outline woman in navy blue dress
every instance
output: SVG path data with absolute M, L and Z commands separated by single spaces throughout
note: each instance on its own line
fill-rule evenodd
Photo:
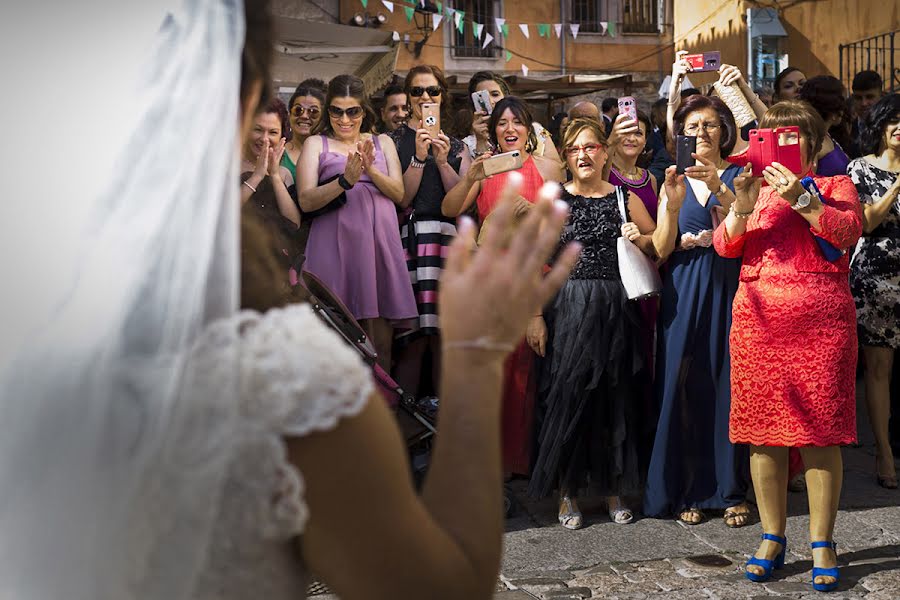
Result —
M 746 446 L 734 446 L 729 440 L 730 386 L 729 333 L 731 325 L 732 300 L 737 289 L 740 260 L 720 258 L 712 247 L 712 231 L 734 201 L 733 179 L 741 170 L 725 161 L 738 139 L 733 115 L 720 99 L 697 95 L 686 100 L 675 115 L 675 133 L 697 137 L 696 166 L 687 169 L 684 177 L 668 177 L 660 198 L 657 232 L 668 240 L 661 255 L 669 257 L 664 272 L 658 335 L 658 352 L 656 378 L 659 419 L 650 463 L 644 510 L 648 516 L 676 515 L 685 524 L 696 524 L 704 520 L 703 510 L 725 509 L 725 523 L 732 528 L 746 525 L 750 514 L 745 498 L 749 482 L 749 454 Z

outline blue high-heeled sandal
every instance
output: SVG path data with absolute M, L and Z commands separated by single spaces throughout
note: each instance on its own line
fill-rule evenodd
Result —
M 756 558 L 755 556 L 750 558 L 745 565 L 745 571 L 746 576 L 750 581 L 757 582 L 764 582 L 769 580 L 774 569 L 780 569 L 784 566 L 786 550 L 786 537 L 780 537 L 772 534 L 764 533 L 761 539 L 776 542 L 782 546 L 780 553 L 772 560 Z M 764 568 L 764 573 L 760 575 L 746 570 L 746 566 L 758 566 Z
M 814 566 L 812 572 L 812 583 L 815 590 L 822 592 L 827 592 L 835 590 L 839 583 L 839 567 L 829 568 L 820 568 Z M 810 544 L 812 549 L 821 548 L 830 548 L 836 552 L 837 543 L 830 541 L 817 541 Z M 814 581 L 818 577 L 834 577 L 834 582 L 823 584 L 819 584 Z

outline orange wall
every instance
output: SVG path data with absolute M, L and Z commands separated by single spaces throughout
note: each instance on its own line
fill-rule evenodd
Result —
M 747 60 L 746 25 L 742 3 L 735 0 L 693 0 L 686 2 L 676 0 L 674 16 L 674 37 L 676 50 L 685 50 L 691 53 L 717 50 L 721 52 L 723 63 L 739 66 L 742 71 L 746 70 Z M 688 75 L 691 81 L 696 86 L 713 83 L 717 79 L 717 75 L 712 73 L 697 73 Z M 675 54 L 669 62 L 667 72 L 671 74 L 671 66 Z

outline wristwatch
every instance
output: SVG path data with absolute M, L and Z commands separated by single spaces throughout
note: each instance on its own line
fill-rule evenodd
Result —
M 341 188 L 345 190 L 349 190 L 353 188 L 353 184 L 348 181 L 342 173 L 338 178 L 338 182 Z
M 804 192 L 798 197 L 796 201 L 792 206 L 793 210 L 798 210 L 806 208 L 810 205 L 812 198 L 811 194 L 808 192 Z

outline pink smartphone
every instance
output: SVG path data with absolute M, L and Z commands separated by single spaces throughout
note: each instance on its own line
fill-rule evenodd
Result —
M 800 148 L 799 127 L 795 126 L 788 126 L 774 129 L 755 129 L 750 131 L 749 136 L 748 160 L 752 165 L 752 175 L 758 177 L 762 176 L 763 169 L 774 162 L 778 162 L 788 168 L 792 173 L 800 174 L 802 169 Z
M 636 98 L 629 96 L 618 98 L 618 108 L 619 114 L 625 114 L 632 120 L 637 120 L 637 111 L 635 99 Z

